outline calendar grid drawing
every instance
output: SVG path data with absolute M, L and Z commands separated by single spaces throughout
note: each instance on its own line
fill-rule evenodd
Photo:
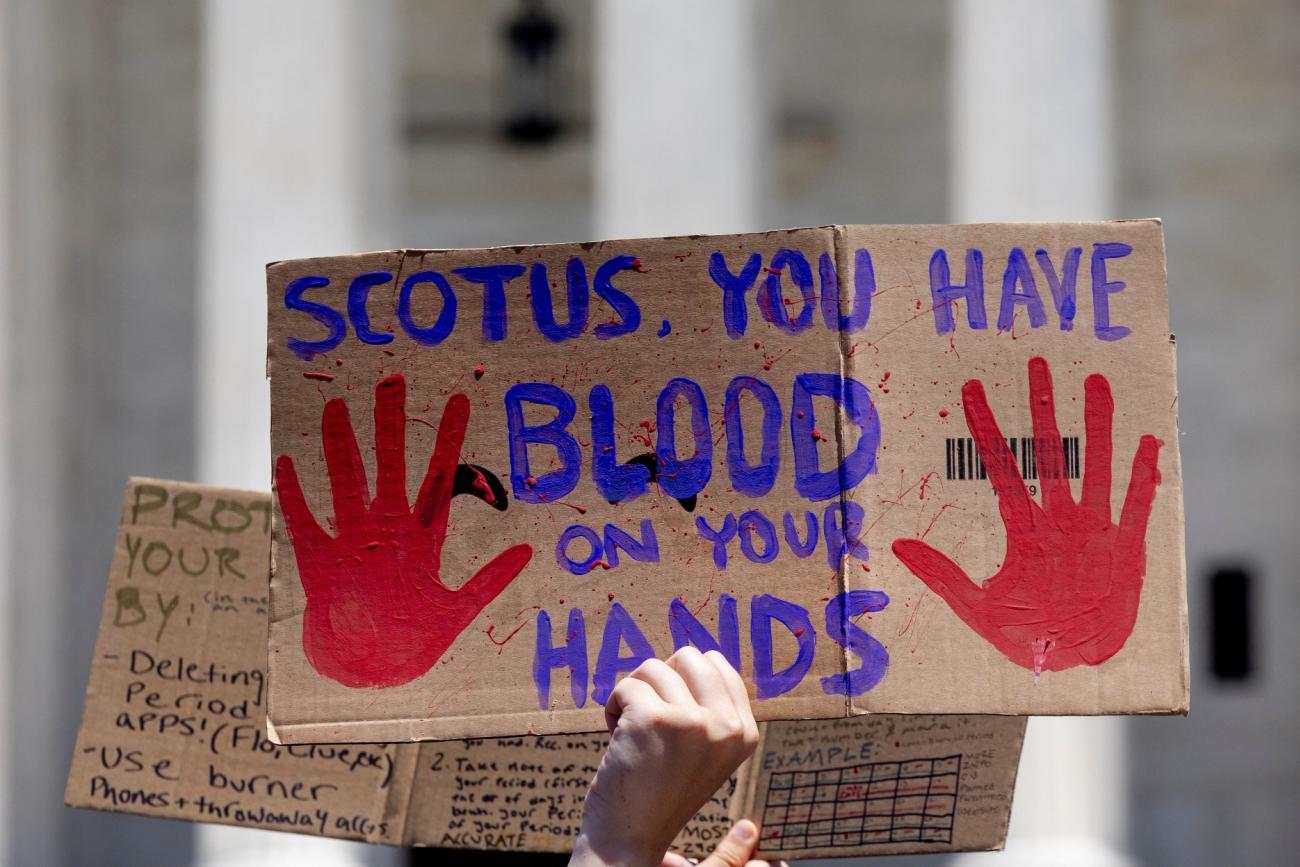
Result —
M 763 816 L 764 847 L 776 851 L 893 843 L 951 843 L 960 776 L 961 754 L 942 757 L 869 763 L 815 771 L 791 771 L 771 774 L 767 788 Z

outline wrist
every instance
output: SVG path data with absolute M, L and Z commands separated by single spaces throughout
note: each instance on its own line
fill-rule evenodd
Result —
M 652 851 L 652 847 L 638 846 L 626 840 L 616 840 L 590 834 L 584 828 L 576 840 L 568 867 L 658 867 L 662 860 L 666 848 L 660 851 Z

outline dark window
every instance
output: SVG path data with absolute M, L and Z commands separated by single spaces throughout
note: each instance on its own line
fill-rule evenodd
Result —
M 1217 680 L 1244 682 L 1251 679 L 1255 669 L 1253 623 L 1253 577 L 1248 569 L 1240 566 L 1226 566 L 1215 569 L 1210 578 L 1211 671 Z

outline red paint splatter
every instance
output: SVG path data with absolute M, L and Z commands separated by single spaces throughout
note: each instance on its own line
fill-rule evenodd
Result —
M 909 616 L 904 625 L 900 627 L 895 635 L 900 638 L 905 637 L 912 629 L 915 623 L 918 614 L 924 602 L 927 597 L 922 596 L 917 603 L 912 609 Z
M 499 648 L 503 648 L 511 639 L 527 625 L 527 621 L 518 625 L 501 640 L 497 640 L 493 633 L 496 625 L 490 625 L 486 628 L 485 633 L 490 640 Z M 503 651 L 498 650 L 498 655 Z
M 907 319 L 895 325 L 873 341 L 869 341 L 868 344 L 879 353 L 878 344 L 882 341 L 905 326 L 913 322 L 928 312 L 932 312 L 940 306 L 955 306 L 955 301 L 947 300 L 934 305 L 928 310 L 919 312 L 911 316 Z
M 609 601 L 613 601 L 615 598 L 615 594 L 612 592 L 608 592 L 607 595 Z
M 937 512 L 931 519 L 925 530 L 921 532 L 920 537 L 922 539 L 926 538 L 943 515 L 949 509 L 953 509 L 961 511 L 966 511 L 963 507 L 959 506 L 954 503 L 943 503 Z
M 332 374 L 323 372 L 311 371 L 304 371 L 302 375 L 305 379 L 317 381 L 328 382 L 334 381 L 336 377 Z
M 632 432 L 632 437 L 647 447 L 653 447 L 653 442 L 649 434 L 655 433 L 657 429 L 655 422 L 649 419 L 643 419 L 638 423 L 638 427 L 642 429 L 643 433 Z
M 530 562 L 534 550 L 526 544 L 512 546 L 494 557 L 456 591 L 449 588 L 440 575 L 442 549 L 447 532 L 453 482 L 470 413 L 469 400 L 462 394 L 451 395 L 445 406 L 428 472 L 413 507 L 406 494 L 405 406 L 406 380 L 394 373 L 377 385 L 374 410 L 376 481 L 373 499 L 346 404 L 340 398 L 327 402 L 322 419 L 322 443 L 329 474 L 337 535 L 331 536 L 320 526 L 306 502 L 292 457 L 279 455 L 275 469 L 276 487 L 306 598 L 302 635 L 305 654 L 317 672 L 348 687 L 393 687 L 413 680 L 429 670 L 481 612 Z
M 814 428 L 811 433 L 811 436 L 814 441 L 821 441 L 823 438 L 819 430 L 819 429 Z
M 496 501 L 495 496 L 484 475 L 475 467 L 471 465 L 466 465 L 470 469 L 474 476 L 472 483 L 472 487 L 483 495 L 483 499 L 490 505 L 495 505 Z
M 940 408 L 938 414 L 940 418 L 947 418 L 949 414 L 949 410 L 946 408 Z
M 484 364 L 479 364 L 474 368 L 473 373 L 475 379 L 478 380 L 484 376 L 486 372 L 486 368 Z
M 706 607 L 711 600 L 714 593 L 714 588 L 710 587 L 708 594 L 703 602 L 696 608 L 692 612 L 693 615 L 698 616 L 702 610 Z M 684 604 L 686 600 L 681 600 Z
M 632 262 L 632 270 L 639 273 L 647 273 L 650 269 L 645 268 L 639 258 L 634 258 Z
M 1007 535 L 1006 556 L 998 573 L 978 585 L 953 560 L 919 539 L 899 539 L 892 544 L 895 555 L 977 633 L 1015 663 L 1037 673 L 1103 663 L 1121 649 L 1134 628 L 1146 566 L 1145 534 L 1160 479 L 1158 454 L 1161 442 L 1152 435 L 1141 436 L 1118 524 L 1113 521 L 1111 508 L 1113 399 L 1108 381 L 1095 373 L 1085 380 L 1085 456 L 1081 500 L 1073 500 L 1060 448 L 1045 448 L 1037 455 L 1042 505 L 1031 498 L 978 380 L 967 381 L 962 392 L 966 419 L 993 487 Z M 1036 441 L 1059 444 L 1050 371 L 1044 358 L 1029 360 L 1030 409 Z
M 764 370 L 771 370 L 774 365 L 793 350 L 793 346 L 786 349 L 773 354 L 762 352 L 764 362 L 762 366 Z

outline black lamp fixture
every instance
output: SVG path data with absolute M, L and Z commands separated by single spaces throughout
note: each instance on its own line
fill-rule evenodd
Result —
M 560 114 L 557 52 L 563 38 L 563 29 L 560 21 L 547 9 L 543 0 L 522 0 L 520 7 L 504 24 L 502 33 L 507 49 L 507 111 L 502 131 L 509 142 L 522 146 L 542 146 L 551 142 L 562 132 L 563 124 Z

